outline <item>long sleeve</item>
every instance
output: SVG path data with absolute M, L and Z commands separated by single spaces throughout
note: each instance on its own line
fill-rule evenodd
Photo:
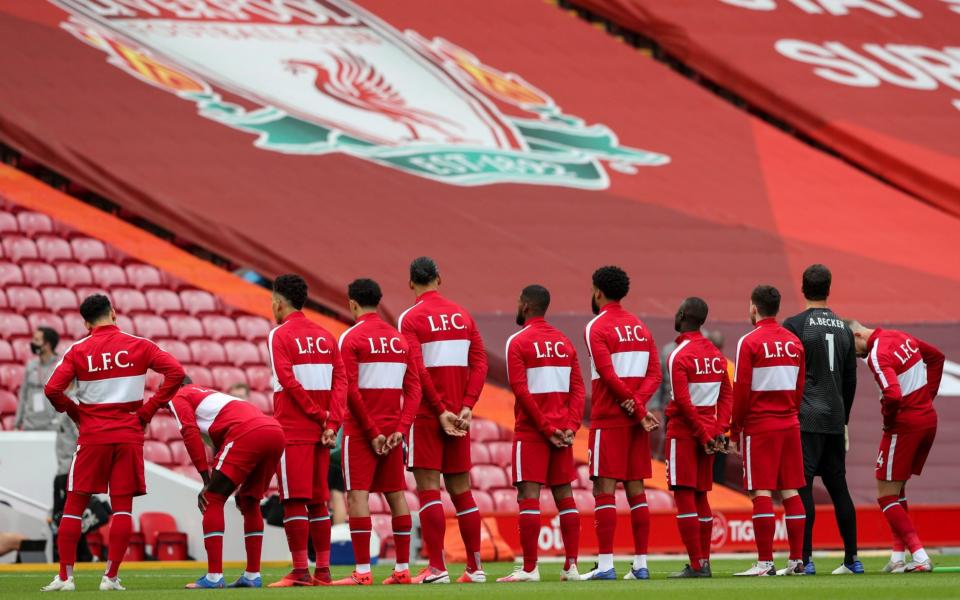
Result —
M 728 375 L 725 373 L 721 381 L 721 385 L 717 405 L 715 430 L 712 435 L 716 436 L 721 435 L 727 432 L 730 426 L 730 422 L 733 400 L 733 393 L 731 384 Z
M 414 420 L 418 411 L 422 395 L 422 388 L 416 360 L 412 353 L 408 351 L 407 356 L 407 367 L 404 375 L 403 388 L 403 406 L 397 432 L 404 432 L 408 431 Z
M 421 385 L 422 399 L 438 417 L 443 412 L 447 410 L 443 399 L 438 392 L 428 371 L 425 366 L 422 356 L 422 350 L 421 345 L 415 331 L 409 326 L 404 330 L 400 330 L 408 344 L 410 353 L 418 372 Z
M 849 423 L 857 386 L 857 362 L 855 342 L 852 333 L 848 329 L 847 333 L 850 337 L 849 344 L 849 348 L 844 359 L 843 367 L 841 392 L 844 404 L 845 414 L 845 423 Z
M 682 362 L 675 356 L 669 368 L 673 393 L 672 401 L 679 410 L 690 426 L 697 440 L 702 444 L 712 439 L 712 433 L 705 428 L 701 416 L 692 403 L 689 391 L 689 382 L 686 370 Z
M 731 430 L 734 435 L 739 434 L 743 429 L 750 406 L 750 401 L 752 378 L 752 364 L 750 358 L 750 349 L 748 345 L 741 342 L 738 347 L 733 387 L 733 404 Z
M 325 424 L 325 429 L 336 431 L 340 429 L 344 418 L 347 407 L 347 390 L 348 384 L 342 357 L 339 349 L 334 345 L 332 352 L 333 365 L 331 393 L 328 415 Z
M 476 405 L 485 382 L 488 369 L 487 357 L 483 341 L 476 326 L 471 319 L 470 342 L 470 347 L 468 355 L 469 373 L 463 401 L 463 405 L 472 409 Z
M 318 423 L 324 423 L 329 415 L 305 390 L 294 375 L 292 361 L 289 356 L 286 345 L 282 339 L 275 339 L 269 344 L 272 363 L 277 376 L 277 381 L 304 413 Z
M 203 473 L 209 471 L 209 466 L 206 456 L 206 452 L 200 431 L 197 424 L 194 409 L 187 400 L 178 395 L 170 401 L 169 405 L 177 421 L 186 449 L 191 460 L 198 472 Z
M 570 343 L 571 350 L 570 355 L 571 364 L 569 399 L 569 420 L 566 428 L 575 432 L 581 427 L 585 406 L 585 386 L 576 352 Z
M 590 331 L 590 335 L 587 344 L 595 368 L 600 378 L 610 389 L 616 398 L 621 402 L 634 397 L 634 393 L 617 375 L 613 366 L 609 349 L 603 336 L 603 331 L 595 328 Z
M 935 398 L 939 392 L 945 361 L 945 356 L 939 349 L 921 340 L 917 339 L 921 355 L 926 366 L 927 376 L 927 385 L 931 398 Z
M 549 423 L 541 410 L 539 405 L 533 397 L 529 390 L 526 374 L 526 365 L 519 345 L 511 344 L 508 349 L 507 362 L 508 379 L 510 386 L 521 409 L 533 422 L 538 430 L 544 437 L 549 438 L 557 428 Z
M 347 405 L 351 415 L 355 419 L 369 439 L 374 439 L 382 433 L 370 415 L 358 386 L 359 380 L 359 368 L 356 350 L 348 339 L 340 348 L 340 354 L 347 383 Z
M 76 403 L 64 393 L 76 378 L 76 369 L 71 352 L 67 352 L 57 366 L 44 388 L 45 395 L 57 411 L 66 413 L 75 423 L 79 421 L 79 410 Z
M 175 357 L 151 342 L 146 342 L 150 345 L 149 352 L 149 368 L 162 374 L 164 378 L 156 393 L 145 403 L 138 412 L 141 421 L 145 423 L 149 422 L 160 407 L 167 404 L 182 384 L 185 377 L 185 372 L 182 366 Z
M 878 355 L 877 341 L 867 361 L 881 391 L 881 408 L 884 428 L 894 427 L 902 399 L 902 394 L 898 379 L 894 369 L 887 364 L 885 360 Z
M 656 391 L 659 389 L 663 379 L 663 374 L 657 348 L 652 335 L 650 335 L 650 341 L 649 361 L 646 373 L 637 389 L 633 395 L 636 405 L 634 416 L 641 419 L 646 416 L 647 410 L 647 404 Z
M 805 351 L 801 343 L 800 348 L 800 356 L 798 373 L 796 385 L 795 400 L 795 408 L 798 412 L 801 408 L 802 404 L 806 378 L 805 379 L 806 363 Z

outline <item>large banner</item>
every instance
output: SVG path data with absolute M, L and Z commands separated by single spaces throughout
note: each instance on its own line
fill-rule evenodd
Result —
M 951 0 L 575 0 L 572 2 L 656 41 L 668 52 L 706 77 L 869 171 L 953 215 L 960 216 L 960 1 Z

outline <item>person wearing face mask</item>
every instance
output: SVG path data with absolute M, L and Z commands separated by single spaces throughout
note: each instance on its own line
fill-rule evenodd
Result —
M 36 431 L 55 430 L 57 412 L 44 395 L 44 387 L 53 372 L 58 360 L 56 349 L 60 338 L 58 333 L 50 327 L 40 326 L 34 333 L 30 346 L 35 357 L 26 364 L 24 379 L 19 391 L 19 400 L 15 417 L 15 430 Z

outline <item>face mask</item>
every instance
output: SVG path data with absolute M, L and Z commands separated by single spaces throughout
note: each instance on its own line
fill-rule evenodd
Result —
M 598 305 L 596 301 L 596 298 L 592 296 L 591 299 L 591 308 L 592 312 L 594 315 L 598 315 L 600 311 L 600 307 Z
M 37 344 L 31 341 L 30 346 L 31 352 L 35 355 L 39 355 L 41 351 L 42 347 L 40 344 Z

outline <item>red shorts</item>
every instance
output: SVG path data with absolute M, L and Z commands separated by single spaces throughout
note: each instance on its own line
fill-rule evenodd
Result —
M 513 444 L 511 472 L 514 485 L 523 482 L 534 482 L 542 485 L 557 486 L 568 484 L 577 478 L 574 462 L 572 447 L 558 448 L 546 441 L 514 440 Z
M 281 500 L 294 499 L 304 499 L 314 503 L 325 502 L 329 499 L 328 476 L 330 460 L 330 450 L 318 442 L 314 443 L 288 444 L 281 455 L 277 472 Z
M 271 425 L 252 430 L 231 441 L 226 442 L 214 458 L 214 470 L 219 471 L 239 487 L 237 496 L 252 497 L 259 501 L 265 494 L 275 473 L 285 446 L 285 437 L 279 425 Z
M 933 443 L 936 433 L 936 427 L 926 429 L 896 433 L 884 432 L 882 438 L 878 457 L 875 469 L 875 476 L 877 480 L 893 481 L 908 481 L 912 475 L 920 475 Z
M 112 495 L 129 495 L 138 496 L 146 493 L 146 487 L 144 471 L 143 445 L 134 443 L 116 444 L 78 445 L 68 474 L 67 490 L 90 494 L 109 492 Z
M 589 436 L 588 457 L 590 476 L 613 479 L 620 481 L 638 481 L 652 477 L 651 453 L 648 432 L 640 425 L 602 429 L 591 429 Z
M 748 490 L 786 490 L 803 488 L 806 483 L 799 427 L 751 434 L 741 433 L 741 447 L 744 475 L 744 487 Z
M 375 454 L 369 440 L 362 436 L 344 435 L 343 440 L 342 465 L 346 491 L 357 490 L 385 493 L 403 491 L 406 487 L 402 448 L 396 448 L 384 457 Z
M 708 491 L 712 490 L 714 456 L 706 454 L 702 445 L 693 438 L 668 438 L 666 440 L 666 465 L 667 483 L 671 490 L 677 487 L 693 488 L 698 491 Z
M 408 448 L 406 465 L 408 469 L 427 469 L 440 471 L 445 474 L 469 473 L 471 466 L 471 445 L 469 432 L 464 437 L 452 437 L 443 432 L 438 420 L 432 417 L 417 417 L 414 422 L 407 437 Z

